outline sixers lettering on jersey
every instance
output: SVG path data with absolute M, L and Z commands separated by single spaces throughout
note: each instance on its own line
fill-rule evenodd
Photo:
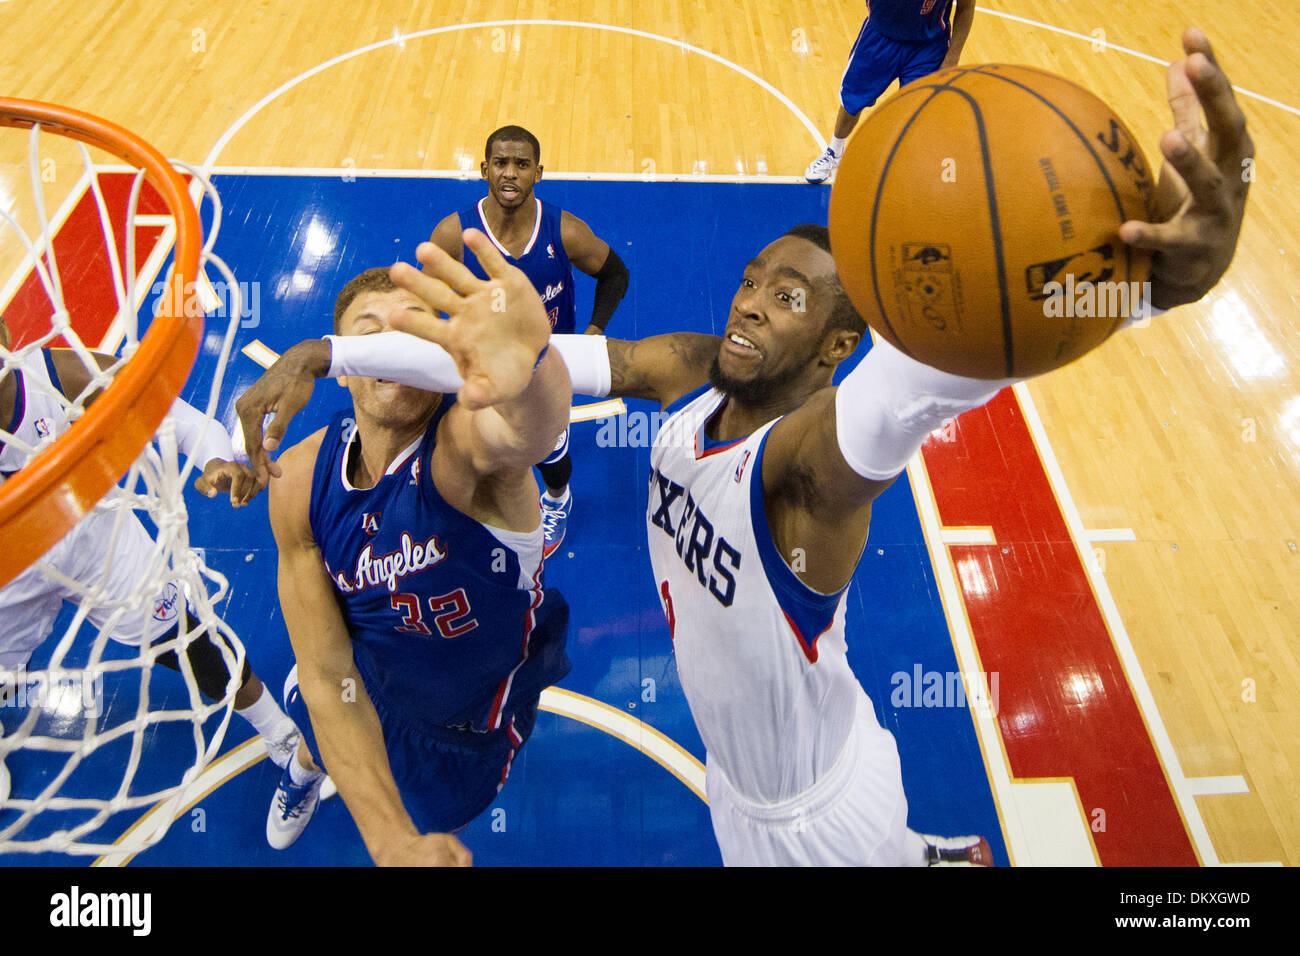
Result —
M 655 469 L 651 473 L 648 514 L 652 523 L 674 539 L 676 552 L 688 570 L 694 572 L 700 585 L 705 587 L 725 607 L 730 607 L 735 599 L 736 581 L 733 572 L 740 568 L 742 556 L 722 535 L 716 534 L 712 522 L 700 511 L 693 498 L 682 486 L 672 481 Z

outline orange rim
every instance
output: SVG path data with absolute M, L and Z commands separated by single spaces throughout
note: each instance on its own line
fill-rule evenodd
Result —
M 165 200 L 176 222 L 175 261 L 160 309 L 135 354 L 83 416 L 60 438 L 0 487 L 0 586 L 4 586 L 58 542 L 120 479 L 158 428 L 187 379 L 202 337 L 203 315 L 185 316 L 185 303 L 198 275 L 202 227 L 188 194 L 186 182 L 161 153 L 133 133 L 99 117 L 57 105 L 0 97 L 0 126 L 26 129 L 38 123 L 46 130 L 90 144 L 145 171 L 146 178 Z

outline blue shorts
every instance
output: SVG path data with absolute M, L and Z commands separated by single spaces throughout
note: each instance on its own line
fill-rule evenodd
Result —
M 856 115 L 866 108 L 872 106 L 896 78 L 902 86 L 937 72 L 949 50 L 950 41 L 947 35 L 930 44 L 914 44 L 897 41 L 876 32 L 866 20 L 853 47 L 843 76 L 840 96 L 841 104 L 847 113 Z
M 512 719 L 498 732 L 478 733 L 448 729 L 438 735 L 412 728 L 392 715 L 381 700 L 372 699 L 379 717 L 389 764 L 406 809 L 419 833 L 454 832 L 464 827 L 492 804 L 507 778 L 513 761 L 534 727 L 538 708 L 537 697 L 517 709 Z M 302 738 L 318 767 L 325 768 L 306 705 L 298 689 L 296 665 L 285 685 L 285 710 L 301 730 Z

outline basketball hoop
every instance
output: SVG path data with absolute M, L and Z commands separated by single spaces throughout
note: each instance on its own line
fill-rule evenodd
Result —
M 63 411 L 33 444 L 23 444 L 0 420 L 0 439 L 21 452 L 21 468 L 0 482 L 0 587 L 22 585 L 36 575 L 59 584 L 63 598 L 77 607 L 71 624 L 39 647 L 51 652 L 43 670 L 0 671 L 0 694 L 26 695 L 22 722 L 0 733 L 0 764 L 12 757 L 12 792 L 0 798 L 0 852 L 118 855 L 136 852 L 162 838 L 201 772 L 221 749 L 245 657 L 243 646 L 214 610 L 229 586 L 190 546 L 183 493 L 197 463 L 179 454 L 170 408 L 186 382 L 204 334 L 205 266 L 219 272 L 234 301 L 206 404 L 208 427 L 223 427 L 212 419 L 242 311 L 234 275 L 212 251 L 222 218 L 214 187 L 193 167 L 169 160 L 133 133 L 98 117 L 50 104 L 0 97 L 0 127 L 29 131 L 28 163 L 35 220 L 30 232 L 9 209 L 0 207 L 0 252 L 15 234 L 26 255 L 14 281 L 29 271 L 20 289 L 31 293 L 23 343 L 0 349 L 0 384 L 38 349 L 64 341 L 80 359 L 92 382 L 79 397 L 39 384 Z M 40 136 L 43 132 L 75 141 L 84 170 L 64 208 L 75 210 L 91 196 L 102 235 L 100 274 L 110 275 L 116 312 L 103 305 L 122 356 L 102 371 L 91 351 L 119 352 L 115 345 L 83 341 L 64 300 L 64 284 L 80 289 L 75 267 L 89 258 L 84 244 L 65 252 L 62 270 L 56 252 L 57 229 L 44 208 Z M 222 700 L 203 700 L 185 650 L 205 635 L 213 639 L 231 676 Z M 51 549 L 89 540 L 105 543 L 99 567 L 80 576 L 67 573 L 51 557 Z M 130 829 L 120 838 L 99 829 L 115 813 L 161 807 L 162 824 Z M 121 779 L 90 794 L 75 771 L 102 749 L 99 759 Z M 131 585 L 110 589 L 105 585 L 134 527 Z M 175 652 L 185 693 L 152 674 L 160 656 Z M 133 614 L 151 619 L 135 647 L 122 651 L 122 622 Z M 152 255 L 137 274 L 136 230 L 156 232 Z M 130 164 L 127 174 L 93 165 L 87 145 Z M 138 317 L 149 293 L 161 290 L 146 335 L 138 337 Z M 198 208 L 205 196 L 211 204 L 211 224 L 204 244 Z M 173 246 L 173 264 L 161 287 L 150 281 Z M 127 175 L 131 186 L 107 199 L 102 178 L 120 187 Z M 147 515 L 158 531 L 150 537 L 134 513 Z M 145 752 L 170 734 L 163 758 Z
M 189 374 L 202 336 L 203 316 L 185 317 L 184 298 L 167 297 L 133 359 L 116 374 L 102 396 L 63 436 L 0 487 L 0 588 L 10 581 L 63 537 L 116 483 L 158 428 Z M 102 149 L 138 167 L 169 207 L 176 223 L 175 256 L 170 288 L 193 289 L 199 269 L 201 229 L 196 211 L 189 199 L 185 180 L 158 151 L 131 132 L 105 120 L 61 106 L 0 97 L 0 127 L 42 128 Z M 53 274 L 52 301 L 57 295 L 57 269 L 45 229 L 47 268 Z M 32 164 L 33 191 L 39 197 L 38 164 Z

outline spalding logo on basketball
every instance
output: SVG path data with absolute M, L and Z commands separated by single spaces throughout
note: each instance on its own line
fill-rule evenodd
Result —
M 1033 68 L 995 64 L 948 69 L 907 86 L 868 116 L 854 135 L 839 166 L 830 201 L 829 222 L 833 255 L 849 296 L 872 329 L 912 357 L 946 371 L 981 378 L 1028 377 L 1070 363 L 1101 343 L 1143 305 L 1149 255 L 1120 241 L 1117 230 L 1125 220 L 1153 218 L 1154 177 L 1131 133 L 1104 102 L 1074 83 Z

